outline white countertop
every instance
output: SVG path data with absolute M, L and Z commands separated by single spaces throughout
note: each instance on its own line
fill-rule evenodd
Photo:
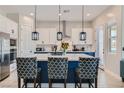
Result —
M 73 52 L 71 53 L 76 52 L 78 53 L 79 52 L 95 52 L 93 51 L 66 51 L 69 52 Z M 35 53 L 40 53 L 43 52 L 41 53 L 48 52 L 56 52 L 54 51 L 35 51 Z M 55 51 L 58 52 L 64 52 L 62 51 Z
M 48 57 L 68 57 L 68 60 L 71 61 L 78 61 L 79 59 L 79 57 L 93 57 L 85 54 L 68 54 L 60 56 L 55 56 L 48 54 L 38 55 L 40 54 L 35 54 L 35 56 L 36 56 L 38 61 L 47 61 L 48 59 Z

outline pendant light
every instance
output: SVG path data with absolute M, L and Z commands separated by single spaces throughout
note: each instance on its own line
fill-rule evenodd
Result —
M 35 10 L 34 21 L 34 32 L 32 32 L 32 40 L 36 41 L 39 40 L 39 34 L 36 30 L 36 20 L 37 12 L 36 14 L 37 6 L 35 4 L 34 8 L 35 6 Z
M 84 13 L 83 9 L 84 11 L 83 6 L 82 4 L 82 32 L 80 32 L 80 41 L 85 41 L 86 39 L 86 32 L 83 31 L 84 27 L 83 18 L 83 11 Z M 85 16 L 85 15 L 84 14 L 84 16 Z
M 63 35 L 61 31 L 60 30 L 60 20 L 61 12 L 61 8 L 59 4 L 59 15 L 58 13 L 59 19 L 59 32 L 57 32 L 57 39 L 58 41 L 62 41 L 63 37 Z

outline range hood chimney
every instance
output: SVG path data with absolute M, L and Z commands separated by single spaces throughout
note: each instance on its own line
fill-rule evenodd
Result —
M 66 21 L 64 20 L 62 21 L 63 29 L 63 38 L 69 38 L 71 37 L 67 35 L 66 30 Z

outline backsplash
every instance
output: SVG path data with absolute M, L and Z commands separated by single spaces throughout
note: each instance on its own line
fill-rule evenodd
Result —
M 37 44 L 36 47 L 36 51 L 55 51 L 54 46 L 57 46 L 57 51 L 62 51 L 61 44 L 62 43 L 57 43 L 56 45 L 54 44 Z M 69 49 L 68 47 L 67 51 L 92 51 L 92 45 L 91 44 L 87 45 L 88 44 L 84 45 L 80 45 L 82 44 L 75 45 L 69 44 Z

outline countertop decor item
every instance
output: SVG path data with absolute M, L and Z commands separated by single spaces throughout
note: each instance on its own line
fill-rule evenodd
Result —
M 58 41 L 62 41 L 63 37 L 63 35 L 61 31 L 60 30 L 60 22 L 61 12 L 61 8 L 59 4 L 59 15 L 58 13 L 59 19 L 59 32 L 57 32 L 57 39 Z
M 68 50 L 69 44 L 70 43 L 63 42 L 62 42 L 61 46 L 63 49 L 64 56 L 66 53 L 67 48 Z
M 34 22 L 34 32 L 32 32 L 32 40 L 36 41 L 39 40 L 39 34 L 36 30 L 36 18 L 37 14 L 36 16 L 37 12 L 36 14 L 37 6 L 35 4 L 35 9 Z

